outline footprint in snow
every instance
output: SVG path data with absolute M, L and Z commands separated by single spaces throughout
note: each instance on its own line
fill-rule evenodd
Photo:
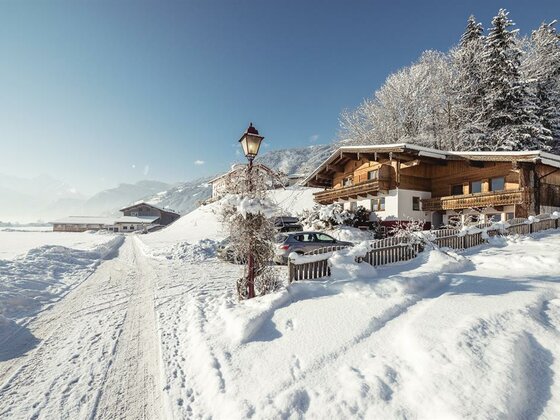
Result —
M 294 324 L 292 320 L 290 319 L 286 321 L 285 326 L 286 330 L 289 331 L 293 331 L 294 329 Z

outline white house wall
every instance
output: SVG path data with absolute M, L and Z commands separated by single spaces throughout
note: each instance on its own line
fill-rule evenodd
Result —
M 384 220 L 406 220 L 410 218 L 417 220 L 422 220 L 431 221 L 431 213 L 422 211 L 413 211 L 413 197 L 419 197 L 420 199 L 431 198 L 431 192 L 399 189 L 389 190 L 387 194 L 378 194 L 375 198 L 385 197 L 385 211 L 376 211 L 371 220 L 381 219 Z M 371 199 L 362 199 L 358 200 L 350 200 L 343 203 L 345 209 L 351 209 L 351 201 L 356 202 L 357 206 L 362 206 L 369 210 L 371 209 Z
M 418 197 L 421 199 L 419 200 L 431 198 L 431 192 L 399 189 L 398 200 L 399 200 L 398 204 L 399 220 L 407 219 L 422 220 L 429 222 L 431 221 L 431 212 L 426 212 L 421 210 L 417 211 L 413 210 L 413 197 Z M 420 209 L 422 208 L 421 203 L 420 204 Z

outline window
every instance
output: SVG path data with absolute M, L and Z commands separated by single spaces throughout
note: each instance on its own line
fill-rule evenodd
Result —
M 378 197 L 380 198 L 375 198 L 371 200 L 371 211 L 384 211 L 385 209 L 385 197 Z
M 123 230 L 128 230 L 128 227 L 127 226 L 123 226 Z
M 501 214 L 497 213 L 495 214 L 487 214 L 487 221 L 490 222 L 500 222 L 501 220 Z
M 313 234 L 306 233 L 304 234 L 295 235 L 294 238 L 295 239 L 300 242 L 313 242 L 315 239 L 315 235 Z
M 413 211 L 420 211 L 420 197 L 412 197 L 412 207 Z
M 379 172 L 377 169 L 375 170 L 368 171 L 368 180 L 377 180 L 378 178 Z
M 322 233 L 318 233 L 316 236 L 316 240 L 319 242 L 323 242 L 334 243 L 335 241 L 336 240 L 328 235 Z
M 353 177 L 345 177 L 343 181 L 343 185 L 344 187 L 351 186 L 353 185 L 352 178 Z
M 138 212 L 131 212 L 131 216 L 138 216 Z
M 506 220 L 509 220 L 514 218 L 514 213 L 506 213 Z
M 490 190 L 493 191 L 501 191 L 505 189 L 505 178 L 503 177 L 498 177 L 496 178 L 492 178 L 490 184 Z
M 350 206 L 349 207 L 350 211 L 352 211 L 353 212 L 357 210 L 357 202 L 350 202 Z
M 474 181 L 470 183 L 470 192 L 471 194 L 476 193 L 481 193 L 482 191 L 482 181 Z
M 463 185 L 461 184 L 457 184 L 459 185 L 452 185 L 451 190 L 451 195 L 463 195 Z

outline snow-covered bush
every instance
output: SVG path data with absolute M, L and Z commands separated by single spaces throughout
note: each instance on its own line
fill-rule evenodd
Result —
M 432 244 L 433 238 L 429 231 L 424 231 L 424 227 L 426 223 L 424 220 L 418 220 L 410 219 L 406 221 L 399 222 L 391 227 L 388 232 L 390 236 L 400 238 L 409 246 Z
M 369 221 L 369 217 L 370 213 L 366 208 L 362 206 L 358 206 L 354 214 L 354 226 L 367 224 Z
M 267 187 L 263 179 L 247 170 L 245 176 L 246 182 L 236 184 L 232 194 L 229 194 L 222 199 L 220 205 L 220 212 L 222 223 L 229 234 L 230 247 L 234 260 L 249 262 L 251 255 L 253 259 L 255 296 L 260 296 L 275 290 L 280 286 L 280 282 L 276 277 L 269 264 L 274 255 L 273 240 L 276 233 L 271 217 L 278 214 L 277 205 L 266 196 Z M 249 264 L 246 264 L 243 277 L 236 281 L 239 299 L 247 299 L 249 295 L 249 289 L 250 285 L 248 281 L 249 269 Z
M 344 209 L 341 204 L 335 203 L 336 204 L 324 205 L 317 204 L 310 210 L 304 210 L 300 215 L 300 220 L 304 228 L 318 230 L 331 229 L 336 226 L 343 225 L 350 225 L 355 218 L 354 214 Z

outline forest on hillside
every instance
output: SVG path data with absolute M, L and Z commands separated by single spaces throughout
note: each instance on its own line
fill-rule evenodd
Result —
M 506 10 L 500 9 L 488 30 L 472 16 L 468 19 L 466 28 L 458 44 L 447 52 L 425 51 L 416 62 L 390 75 L 378 91 L 355 109 L 345 111 L 341 114 L 339 140 L 352 144 L 373 144 L 406 142 L 448 150 L 544 150 L 560 152 L 560 37 L 555 27 L 555 21 L 542 24 L 528 36 L 520 36 Z

